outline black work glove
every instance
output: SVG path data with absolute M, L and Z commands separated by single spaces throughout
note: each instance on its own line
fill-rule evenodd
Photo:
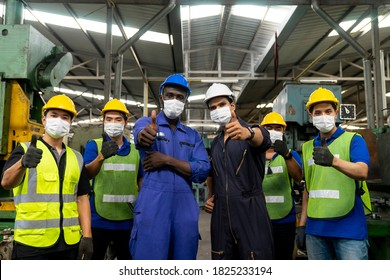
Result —
M 322 146 L 320 147 L 314 147 L 313 156 L 314 163 L 318 165 L 327 166 L 332 166 L 334 156 L 333 155 L 329 150 L 326 144 L 325 139 L 326 138 L 322 138 L 321 141 Z
M 289 152 L 289 150 L 286 143 L 284 141 L 280 140 L 275 140 L 274 145 L 274 151 L 281 155 L 282 157 L 286 158 L 286 157 Z
M 78 259 L 81 260 L 91 260 L 93 255 L 93 242 L 92 237 L 82 237 L 79 244 Z
M 119 148 L 116 142 L 112 141 L 107 141 L 105 135 L 103 135 L 103 140 L 101 152 L 104 158 L 105 159 L 106 159 L 115 155 L 116 155 Z
M 305 249 L 305 236 L 306 238 L 305 231 L 306 226 L 300 226 L 296 228 L 296 244 L 298 249 L 303 250 Z
M 31 140 L 30 145 L 25 154 L 23 155 L 21 164 L 22 164 L 23 167 L 30 168 L 34 168 L 40 163 L 42 156 L 43 151 L 40 149 L 36 147 L 37 138 L 36 135 L 33 135 Z

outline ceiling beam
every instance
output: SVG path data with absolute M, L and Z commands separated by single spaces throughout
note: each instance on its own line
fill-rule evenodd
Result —
M 210 5 L 212 4 L 229 5 L 245 4 L 262 5 L 270 6 L 275 5 L 311 5 L 311 0 L 177 0 L 176 3 L 178 5 L 200 5 L 204 4 Z M 320 0 L 318 4 L 323 5 L 381 5 L 390 4 L 390 0 Z M 25 0 L 25 2 L 30 3 L 65 3 L 88 4 L 105 4 L 108 0 L 62 0 L 58 1 L 48 0 Z M 167 5 L 169 2 L 169 0 L 115 0 L 115 4 L 150 5 Z

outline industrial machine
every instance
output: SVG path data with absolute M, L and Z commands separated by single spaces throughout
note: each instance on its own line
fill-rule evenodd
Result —
M 0 148 L 0 170 L 2 170 L 5 162 L 18 143 L 30 141 L 33 134 L 40 136 L 44 131 L 41 121 L 41 110 L 44 103 L 41 94 L 52 87 L 57 86 L 71 68 L 73 61 L 71 53 L 64 53 L 61 47 L 56 46 L 30 25 L 22 24 L 23 5 L 21 0 L 8 0 L 4 2 L 6 6 L 4 25 L 0 25 L 0 102 Z M 0 259 L 10 259 L 12 250 L 13 230 L 15 215 L 15 209 L 12 196 L 12 191 L 7 191 L 0 187 Z
M 390 157 L 390 127 L 384 127 L 376 130 L 367 129 L 355 131 L 363 136 L 367 144 L 370 154 L 370 163 L 369 176 L 367 182 L 370 194 L 372 206 L 372 214 L 367 217 L 367 221 L 370 247 L 369 254 L 370 259 L 390 259 L 390 164 L 388 160 Z M 342 104 L 341 85 L 286 83 L 283 89 L 274 101 L 273 110 L 281 114 L 287 123 L 286 140 L 289 147 L 301 152 L 303 143 L 317 135 L 318 132 L 314 126 L 310 123 L 308 113 L 305 106 L 311 93 L 319 87 L 324 87 L 332 91 Z M 350 114 L 354 110 L 354 106 L 350 104 L 346 106 L 341 105 L 341 113 L 344 119 L 348 119 Z M 341 124 L 340 113 L 336 123 Z

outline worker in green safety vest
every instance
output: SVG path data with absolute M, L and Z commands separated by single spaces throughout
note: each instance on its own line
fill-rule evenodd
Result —
M 127 121 L 130 115 L 124 103 L 117 99 L 112 99 L 106 103 L 102 111 L 104 129 L 104 133 L 101 138 L 90 140 L 87 144 L 84 153 L 84 158 L 87 170 L 92 182 L 93 192 L 90 199 L 92 216 L 92 231 L 94 238 L 94 252 L 93 259 L 97 260 L 107 258 L 116 258 L 120 260 L 131 259 L 129 248 L 130 233 L 133 225 L 133 205 L 137 197 L 142 178 L 142 166 L 140 169 L 140 158 L 139 153 L 134 144 L 130 143 L 124 135 L 124 129 Z M 110 256 L 106 256 L 107 248 L 110 246 L 111 252 Z
M 272 224 L 275 253 L 274 259 L 284 260 L 293 258 L 295 235 L 296 213 L 295 202 L 293 196 L 293 183 L 302 181 L 302 163 L 299 154 L 295 151 L 288 148 L 286 143 L 283 138 L 287 125 L 282 116 L 276 112 L 271 112 L 265 116 L 260 125 L 269 130 L 272 145 L 266 152 L 266 163 L 265 174 L 263 182 L 263 189 L 266 201 L 266 205 Z
M 370 156 L 364 139 L 358 134 L 344 131 L 341 127 L 336 126 L 335 121 L 338 113 L 339 101 L 330 90 L 320 87 L 311 94 L 307 103 L 306 107 L 314 126 L 319 130 L 319 134 L 312 140 L 305 143 L 302 148 L 304 172 L 306 184 L 306 189 L 303 195 L 302 214 L 300 225 L 297 229 L 297 248 L 303 247 L 305 240 L 309 259 L 321 260 L 326 259 L 368 259 L 368 236 L 365 213 L 365 208 L 371 208 L 367 189 L 363 191 L 361 181 L 367 180 Z

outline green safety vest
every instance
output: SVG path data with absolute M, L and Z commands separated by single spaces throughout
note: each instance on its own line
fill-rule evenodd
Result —
M 27 168 L 24 179 L 21 184 L 13 189 L 14 200 L 16 209 L 16 214 L 14 236 L 14 240 L 25 245 L 42 248 L 51 246 L 56 243 L 60 235 L 60 229 L 62 225 L 66 244 L 71 245 L 78 243 L 81 237 L 77 204 L 77 196 L 78 184 L 83 164 L 83 159 L 81 154 L 74 150 L 66 146 L 66 165 L 62 187 L 62 193 L 60 196 L 60 180 L 57 162 L 46 145 L 40 141 L 37 141 L 37 147 L 43 151 L 42 158 L 36 168 Z M 20 143 L 26 153 L 30 143 Z
M 134 144 L 131 144 L 129 154 L 125 156 L 116 155 L 104 160 L 103 164 L 100 171 L 94 179 L 94 191 L 96 212 L 102 217 L 108 220 L 119 221 L 129 220 L 133 218 L 133 213 L 129 204 L 134 202 L 138 194 L 138 185 L 137 181 L 140 158 L 138 151 L 136 149 Z M 98 151 L 100 151 L 102 146 L 102 138 L 98 139 L 94 139 L 97 145 Z
M 307 213 L 308 217 L 318 219 L 326 219 L 343 217 L 350 213 L 354 206 L 356 191 L 357 193 L 356 181 L 332 167 L 321 166 L 315 164 L 312 156 L 314 148 L 314 139 L 304 143 L 302 148 L 306 186 L 309 193 L 309 199 Z M 331 143 L 328 147 L 331 152 L 334 156 L 350 162 L 350 145 L 355 133 L 348 132 L 344 132 Z M 361 197 L 366 210 L 371 208 L 369 193 L 366 185 L 363 184 L 365 192 Z
M 276 220 L 281 219 L 287 216 L 291 211 L 293 207 L 293 203 L 292 193 L 291 182 L 286 163 L 283 157 L 278 155 L 272 160 L 266 160 L 266 167 L 268 166 L 272 169 L 272 174 L 267 174 L 267 168 L 265 168 L 265 174 L 263 182 L 263 189 L 265 196 L 266 202 L 266 206 L 271 220 Z

